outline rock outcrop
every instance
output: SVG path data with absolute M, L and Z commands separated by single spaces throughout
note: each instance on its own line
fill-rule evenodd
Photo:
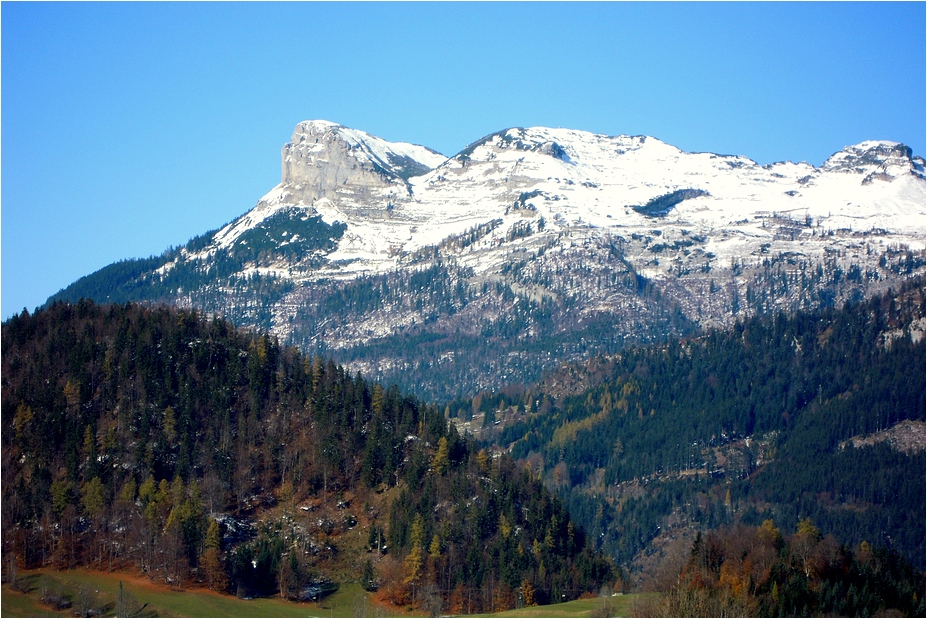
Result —
M 297 125 L 290 142 L 282 148 L 282 188 L 294 203 L 309 205 L 323 198 L 329 200 L 334 206 L 355 216 L 370 217 L 386 216 L 399 204 L 408 200 L 412 189 L 407 180 L 410 176 L 426 173 L 435 165 L 444 161 L 444 156 L 423 147 L 402 143 L 390 143 L 365 133 L 324 121 L 306 121 Z

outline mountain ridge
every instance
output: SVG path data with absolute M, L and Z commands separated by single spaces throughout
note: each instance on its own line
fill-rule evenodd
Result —
M 865 141 L 838 151 L 820 167 L 790 161 L 761 166 L 746 157 L 686 152 L 649 136 L 606 136 L 578 130 L 537 127 L 504 129 L 477 140 L 451 158 L 409 143 L 391 142 L 327 121 L 304 121 L 281 151 L 281 181 L 240 218 L 162 256 L 156 268 L 134 262 L 92 277 L 53 296 L 50 300 L 89 296 L 97 301 L 157 301 L 219 313 L 242 325 L 268 329 L 284 341 L 325 352 L 379 380 L 395 380 L 427 397 L 458 395 L 427 386 L 426 374 L 440 364 L 452 372 L 439 377 L 471 394 L 500 377 L 498 359 L 518 366 L 510 378 L 530 380 L 543 368 L 593 352 L 613 352 L 628 343 L 732 322 L 740 315 L 840 303 L 886 290 L 892 283 L 924 272 L 925 162 L 904 145 L 887 141 Z
M 460 200 L 431 198 L 428 194 L 441 192 L 436 187 L 447 181 L 445 174 L 460 173 L 460 167 L 465 168 L 481 163 L 488 164 L 510 146 L 517 151 L 543 153 L 574 167 L 588 159 L 590 148 L 585 148 L 585 157 L 577 152 L 579 146 L 571 146 L 571 141 L 587 147 L 591 141 L 612 142 L 622 145 L 616 151 L 620 156 L 638 150 L 646 154 L 642 163 L 673 163 L 673 158 L 707 157 L 735 169 L 746 167 L 769 171 L 774 169 L 764 181 L 784 177 L 781 171 L 790 170 L 793 181 L 805 186 L 814 185 L 814 179 L 805 180 L 807 176 L 828 171 L 864 171 L 868 174 L 888 174 L 888 169 L 903 173 L 906 159 L 909 174 L 923 180 L 923 158 L 913 158 L 909 148 L 899 143 L 884 141 L 869 141 L 846 147 L 832 156 L 819 168 L 802 163 L 781 162 L 762 166 L 745 157 L 717 155 L 709 153 L 687 153 L 649 136 L 606 136 L 573 130 L 551 129 L 540 127 L 506 129 L 481 138 L 457 154 L 439 163 L 433 152 L 421 147 L 408 148 L 408 144 L 386 142 L 362 132 L 324 121 L 306 121 L 298 125 L 291 142 L 283 147 L 283 169 L 282 182 L 262 198 L 258 204 L 280 204 L 310 206 L 329 223 L 348 220 L 350 229 L 351 211 L 341 206 L 355 202 L 375 202 L 373 209 L 367 203 L 362 212 L 365 217 L 377 212 L 381 215 L 393 211 L 394 219 L 401 219 L 400 214 L 395 212 L 408 197 L 428 196 L 418 199 L 435 208 L 460 205 Z M 292 154 L 296 148 L 314 136 L 317 144 L 320 135 L 330 141 L 337 141 L 336 136 L 353 149 L 363 151 L 359 160 L 372 160 L 369 154 L 373 150 L 379 153 L 374 159 L 382 163 L 389 158 L 391 144 L 401 148 L 405 157 L 411 157 L 417 152 L 419 158 L 429 160 L 418 162 L 421 167 L 430 169 L 423 174 L 404 178 L 408 186 L 409 196 L 402 196 L 392 182 L 402 176 L 394 169 L 387 170 L 391 182 L 381 185 L 373 183 L 364 187 L 367 191 L 359 200 L 350 195 L 357 189 L 343 190 L 334 183 L 308 194 L 302 181 L 306 178 L 295 172 L 296 167 Z M 400 251 L 411 251 L 461 232 L 460 226 L 441 226 L 429 237 L 423 239 L 413 224 L 409 223 L 410 243 L 396 239 Z M 355 179 L 341 178 L 337 173 L 340 168 L 329 159 L 318 161 L 310 156 L 308 160 L 303 160 L 303 168 L 324 169 L 326 174 L 335 174 L 335 180 L 343 185 Z M 640 203 L 660 196 L 659 190 L 647 190 L 632 186 L 628 192 L 641 194 Z M 583 170 L 586 176 L 602 165 L 601 161 L 595 161 Z M 565 199 L 554 192 L 544 192 L 544 200 Z M 816 210 L 804 203 L 782 210 Z M 666 188 L 684 189 L 675 178 Z M 342 249 L 338 256 L 349 259 L 350 251 Z M 651 165 L 645 169 L 645 174 L 652 175 L 657 174 Z M 437 212 L 445 219 L 453 218 L 454 213 Z M 409 213 L 412 221 L 420 221 L 419 213 Z M 523 192 L 510 192 L 513 203 Z M 492 195 L 493 201 L 498 203 L 509 202 Z M 492 211 L 480 213 L 483 219 L 494 214 Z M 506 175 L 506 184 L 519 184 Z M 625 200 L 624 207 L 633 204 L 632 197 Z M 364 174 L 360 172 L 355 180 L 365 181 Z M 381 246 L 376 248 L 371 253 L 383 253 Z M 847 222 L 841 220 L 834 225 L 839 227 Z M 385 190 L 385 194 L 377 195 L 377 190 Z M 594 183 L 587 179 L 586 188 Z M 574 151 L 572 160 L 567 151 Z M 687 169 L 686 174 L 691 175 L 695 172 Z M 477 151 L 483 156 L 474 158 Z M 646 185 L 654 186 L 653 180 Z M 565 155 L 570 161 L 562 160 Z M 788 201 L 779 199 L 780 204 Z M 331 193 L 342 194 L 333 197 Z M 413 183 L 410 179 L 420 179 Z M 560 142 L 567 144 L 564 148 Z

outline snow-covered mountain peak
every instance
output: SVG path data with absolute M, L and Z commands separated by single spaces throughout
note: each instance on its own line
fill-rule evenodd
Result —
M 494 233 L 479 244 L 468 245 L 467 256 L 457 257 L 479 272 L 491 271 L 510 249 L 493 241 L 500 238 L 527 239 L 529 245 L 552 235 L 605 233 L 623 238 L 644 238 L 657 228 L 670 235 L 698 232 L 708 261 L 731 260 L 744 251 L 790 245 L 797 237 L 790 233 L 786 244 L 778 227 L 767 225 L 769 217 L 797 217 L 822 229 L 883 230 L 902 235 L 893 241 L 923 246 L 924 187 L 922 159 L 912 158 L 910 148 L 896 142 L 870 141 L 843 148 L 818 169 L 806 163 L 778 163 L 762 166 L 747 157 L 685 151 L 651 136 L 611 136 L 563 128 L 511 127 L 478 139 L 449 160 L 423 146 L 393 142 L 328 121 L 300 122 L 282 153 L 282 181 L 253 210 L 218 233 L 215 241 L 227 247 L 271 217 L 319 217 L 328 226 L 343 226 L 343 233 L 327 255 L 327 266 L 297 277 L 348 277 L 400 268 L 405 258 L 482 228 L 492 229 Z M 666 278 L 672 268 L 645 245 L 635 256 L 642 274 L 654 279 Z M 802 251 L 818 255 L 829 242 L 816 241 Z M 818 232 L 807 225 L 800 234 L 812 237 Z
M 343 125 L 327 120 L 317 119 L 315 120 L 308 120 L 298 123 L 294 131 L 294 136 L 295 136 L 301 133 L 308 134 L 320 134 L 335 129 L 343 127 Z
M 579 130 L 535 126 L 527 128 L 515 127 L 506 129 L 490 134 L 471 144 L 456 155 L 454 159 L 465 163 L 494 160 L 502 153 L 509 153 L 517 157 L 524 157 L 526 153 L 539 153 L 574 164 L 580 156 L 594 154 L 599 157 L 603 152 L 610 156 L 616 154 L 620 155 L 646 147 L 653 152 L 668 150 L 677 154 L 681 151 L 654 138 L 647 136 L 607 136 Z
M 883 173 L 896 175 L 903 173 L 916 170 L 917 163 L 912 155 L 912 150 L 907 146 L 898 142 L 869 140 L 853 145 L 848 146 L 833 155 L 824 162 L 821 169 L 827 171 L 851 172 L 861 174 Z
M 281 182 L 260 199 L 256 207 L 218 232 L 215 238 L 215 245 L 222 248 L 232 247 L 245 234 L 275 217 L 296 218 L 303 222 L 306 217 L 320 215 L 330 224 L 348 221 L 389 218 L 396 207 L 410 199 L 413 189 L 408 179 L 426 173 L 446 160 L 445 156 L 429 148 L 404 142 L 390 142 L 368 133 L 325 120 L 307 120 L 297 125 L 289 142 L 283 146 L 281 153 Z
M 350 161 L 352 166 L 357 165 L 382 175 L 386 180 L 405 179 L 425 173 L 445 161 L 446 157 L 429 148 L 404 142 L 389 142 L 360 130 L 353 129 L 325 120 L 302 121 L 297 125 L 290 142 L 283 147 L 283 184 L 300 184 L 301 177 L 298 168 L 303 167 L 318 168 L 323 166 L 330 167 L 334 159 Z

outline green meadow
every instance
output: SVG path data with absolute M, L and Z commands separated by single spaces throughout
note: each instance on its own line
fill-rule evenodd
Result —
M 356 583 L 343 583 L 337 591 L 317 603 L 295 603 L 276 598 L 241 599 L 201 589 L 177 590 L 126 574 L 92 572 L 83 570 L 61 571 L 41 571 L 20 572 L 18 579 L 21 591 L 15 591 L 7 583 L 3 584 L 0 599 L 0 614 L 4 617 L 73 617 L 81 604 L 105 617 L 115 617 L 120 584 L 123 588 L 123 598 L 130 615 L 145 617 L 406 617 L 425 616 L 418 612 L 407 612 L 377 603 L 372 595 L 366 592 Z M 607 598 L 583 599 L 554 605 L 524 608 L 477 617 L 581 617 L 628 616 L 636 595 Z M 71 607 L 58 610 L 41 602 L 43 596 L 54 596 L 70 601 Z
M 178 590 L 124 575 L 75 570 L 62 572 L 41 571 L 20 573 L 19 579 L 24 585 L 25 592 L 13 591 L 8 584 L 3 584 L 0 602 L 0 613 L 4 617 L 72 617 L 81 601 L 105 617 L 115 617 L 120 581 L 132 615 L 146 617 L 331 617 L 412 616 L 377 604 L 372 596 L 355 583 L 342 584 L 336 592 L 317 603 L 295 603 L 276 598 L 241 599 L 201 589 Z M 69 600 L 72 607 L 56 610 L 40 601 L 44 592 Z
M 604 598 L 597 598 L 581 599 L 563 603 L 543 606 L 537 606 L 511 610 L 493 614 L 473 615 L 477 617 L 519 617 L 534 618 L 549 617 L 556 618 L 587 617 L 626 617 L 631 616 L 634 604 L 641 599 L 639 594 L 633 594 Z

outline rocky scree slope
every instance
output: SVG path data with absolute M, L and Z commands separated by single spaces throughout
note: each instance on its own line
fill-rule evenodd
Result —
M 925 270 L 925 162 L 900 143 L 873 140 L 844 148 L 820 166 L 788 162 L 760 165 L 745 157 L 685 152 L 648 136 L 607 136 L 566 129 L 512 128 L 486 136 L 449 159 L 422 146 L 394 143 L 326 121 L 301 122 L 282 151 L 282 181 L 238 219 L 161 256 L 117 263 L 77 282 L 50 299 L 141 300 L 164 302 L 219 313 L 239 323 L 271 330 L 284 341 L 327 354 L 377 380 L 394 381 L 430 399 L 473 393 L 506 382 L 530 381 L 553 365 L 711 326 L 727 326 L 745 315 L 835 305 L 876 294 Z

